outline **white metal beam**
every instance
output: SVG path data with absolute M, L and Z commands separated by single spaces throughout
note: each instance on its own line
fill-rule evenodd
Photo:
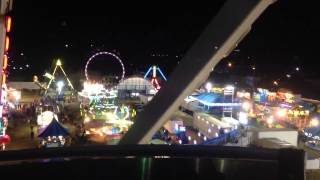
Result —
M 185 98 L 189 95 L 207 79 L 212 70 L 219 61 L 230 53 L 251 29 L 251 26 L 254 22 L 268 6 L 274 2 L 274 0 L 228 0 L 223 6 L 220 11 L 212 21 L 211 21 L 206 29 L 184 57 L 179 65 L 171 75 L 171 77 L 154 98 L 138 116 L 136 121 L 120 142 L 120 144 L 144 144 L 148 142 L 154 134 L 170 117 L 178 108 Z

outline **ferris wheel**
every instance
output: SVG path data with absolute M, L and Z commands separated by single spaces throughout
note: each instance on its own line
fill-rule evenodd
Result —
M 121 66 L 122 71 L 121 76 L 120 82 L 121 81 L 124 79 L 125 73 L 125 69 L 124 65 L 122 61 L 118 56 L 113 53 L 105 51 L 101 51 L 101 52 L 96 53 L 91 56 L 86 63 L 85 68 L 85 76 L 87 81 L 91 81 L 90 80 L 88 73 L 88 67 L 91 61 L 98 57 L 99 56 L 108 56 L 112 57 L 112 60 L 117 61 Z

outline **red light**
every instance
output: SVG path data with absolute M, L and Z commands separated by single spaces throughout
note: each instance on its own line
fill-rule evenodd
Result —
M 4 55 L 3 67 L 4 71 L 7 67 L 8 62 L 8 58 L 7 55 Z
M 5 43 L 5 52 L 8 52 L 10 43 L 10 40 L 8 36 L 6 36 Z
M 10 16 L 7 16 L 6 19 L 6 31 L 8 34 L 11 30 L 11 28 L 12 20 Z
M 158 82 L 156 78 L 155 81 L 156 88 L 158 91 L 161 87 Z

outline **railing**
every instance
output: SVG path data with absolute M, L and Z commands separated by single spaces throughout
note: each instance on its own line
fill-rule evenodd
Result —
M 295 149 L 282 149 L 276 150 L 256 148 L 252 148 L 205 146 L 182 145 L 178 146 L 158 145 L 127 145 L 125 146 L 94 146 L 66 148 L 58 148 L 0 152 L 0 173 L 2 178 L 8 177 L 12 178 L 19 177 L 50 177 L 63 178 L 70 177 L 80 179 L 110 178 L 131 179 L 206 179 L 210 178 L 217 179 L 304 179 L 304 151 Z

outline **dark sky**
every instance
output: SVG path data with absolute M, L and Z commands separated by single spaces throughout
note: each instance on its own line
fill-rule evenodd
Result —
M 146 69 L 153 64 L 157 64 L 167 72 L 171 72 L 183 55 L 217 12 L 223 1 L 215 1 L 216 5 L 202 4 L 176 5 L 155 3 L 144 6 L 135 4 L 121 5 L 113 5 L 99 4 L 97 0 L 89 3 L 83 3 L 77 7 L 71 4 L 66 5 L 53 2 L 49 4 L 42 1 L 22 1 L 15 0 L 12 14 L 14 23 L 12 32 L 13 46 L 10 56 L 12 60 L 11 68 L 30 64 L 31 68 L 20 70 L 10 70 L 10 79 L 32 78 L 33 74 L 41 75 L 45 70 L 51 68 L 53 59 L 58 58 L 63 59 L 65 67 L 71 74 L 83 73 L 84 64 L 93 53 L 104 50 L 117 52 L 122 59 L 129 74 Z M 269 81 L 276 79 L 291 87 L 298 86 L 302 78 L 316 79 L 320 78 L 320 73 L 316 64 L 319 50 L 320 30 L 319 12 L 315 1 L 306 3 L 301 1 L 289 0 L 280 0 L 271 6 L 259 19 L 254 25 L 250 33 L 237 48 L 239 51 L 234 52 L 219 64 L 216 70 L 221 72 L 242 75 L 252 75 L 252 66 L 256 67 L 255 74 L 265 78 Z M 93 66 L 103 72 L 111 72 L 119 68 L 116 64 L 109 62 L 97 62 Z M 232 70 L 225 71 L 226 65 L 229 61 L 233 63 Z M 288 80 L 284 76 L 288 73 L 292 74 L 292 79 Z M 293 73 L 298 65 L 302 71 Z M 68 49 L 64 46 L 68 44 Z

